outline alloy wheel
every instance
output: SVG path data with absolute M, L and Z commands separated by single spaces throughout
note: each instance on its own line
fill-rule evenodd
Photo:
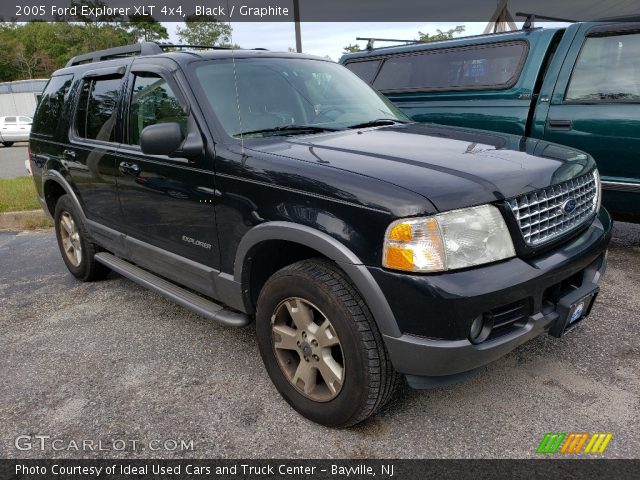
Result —
M 297 297 L 291 297 L 282 301 L 276 308 L 271 318 L 272 330 L 272 346 L 280 368 L 289 382 L 302 394 L 313 401 L 322 402 L 330 401 L 338 395 L 344 382 L 345 374 L 344 357 L 340 341 L 334 328 L 330 321 L 316 306 L 304 299 Z
M 65 211 L 60 215 L 60 233 L 64 252 L 68 260 L 74 267 L 78 267 L 80 265 L 82 258 L 82 249 L 79 231 L 75 222 L 69 213 Z

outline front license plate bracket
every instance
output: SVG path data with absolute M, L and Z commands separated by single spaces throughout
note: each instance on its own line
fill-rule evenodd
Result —
M 556 311 L 558 314 L 558 318 L 552 325 L 549 331 L 550 334 L 556 337 L 560 337 L 572 330 L 579 322 L 590 314 L 591 310 L 599 291 L 599 287 L 595 286 L 591 289 L 585 288 L 581 288 L 561 297 L 556 306 Z

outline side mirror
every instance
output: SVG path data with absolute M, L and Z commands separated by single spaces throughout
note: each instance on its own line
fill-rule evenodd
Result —
M 161 123 L 148 126 L 143 129 L 140 135 L 140 146 L 143 153 L 151 155 L 165 155 L 170 156 L 180 148 L 184 139 L 184 136 L 178 123 L 170 122 L 172 123 Z
M 202 155 L 204 151 L 204 145 L 200 132 L 192 131 L 185 137 L 178 123 L 171 122 L 151 125 L 143 129 L 140 135 L 140 146 L 143 153 L 153 155 L 165 155 L 170 157 L 190 159 Z

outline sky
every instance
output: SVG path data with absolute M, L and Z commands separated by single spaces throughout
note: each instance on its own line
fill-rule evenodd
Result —
M 466 36 L 471 35 L 482 34 L 487 22 L 443 22 L 417 23 L 399 22 L 395 23 L 319 22 L 303 22 L 301 26 L 302 46 L 303 52 L 324 57 L 328 56 L 335 61 L 339 60 L 346 45 L 358 43 L 362 49 L 367 43 L 363 41 L 356 42 L 356 37 L 371 37 L 401 39 L 417 39 L 419 30 L 425 33 L 436 33 L 437 28 L 446 31 L 459 25 L 465 25 L 466 29 L 462 35 Z M 277 23 L 273 22 L 232 22 L 233 34 L 232 42 L 238 44 L 244 48 L 253 48 L 260 47 L 275 51 L 287 51 L 288 47 L 295 48 L 295 39 L 294 24 L 290 22 Z M 171 37 L 170 40 L 177 42 L 176 29 L 177 23 L 165 23 Z

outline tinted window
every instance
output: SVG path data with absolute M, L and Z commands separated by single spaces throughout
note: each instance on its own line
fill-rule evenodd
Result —
M 357 75 L 363 80 L 368 83 L 371 83 L 380 63 L 380 60 L 376 60 L 372 61 L 360 61 L 348 63 L 344 66 Z
M 122 78 L 110 79 L 90 79 L 83 81 L 76 116 L 76 133 L 83 138 L 112 142 L 115 141 L 116 108 L 122 82 Z
M 64 104 L 72 82 L 73 75 L 53 76 L 45 88 L 40 100 L 37 112 L 33 124 L 33 131 L 42 134 L 52 136 L 55 132 L 61 120 Z
M 140 134 L 145 127 L 159 123 L 176 122 L 181 126 L 183 133 L 186 133 L 187 125 L 187 118 L 182 107 L 166 81 L 156 74 L 145 73 L 136 75 L 129 112 L 129 143 L 135 145 L 140 144 Z
M 604 37 L 597 37 L 587 38 L 575 66 L 566 96 L 567 101 L 640 101 L 640 34 L 630 34 Z
M 17 124 L 16 117 L 5 117 L 5 119 L 4 123 L 7 124 Z
M 436 90 L 494 88 L 505 88 L 517 81 L 521 68 L 522 62 L 527 51 L 527 45 L 522 42 L 504 43 L 427 51 L 417 54 L 387 57 L 372 86 L 383 91 L 409 89 Z

